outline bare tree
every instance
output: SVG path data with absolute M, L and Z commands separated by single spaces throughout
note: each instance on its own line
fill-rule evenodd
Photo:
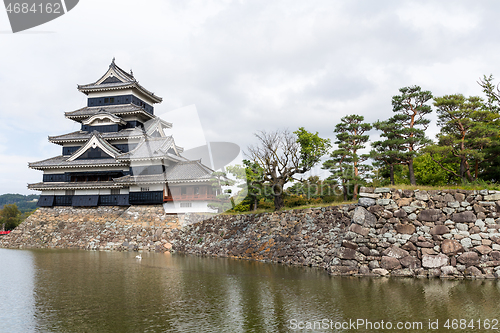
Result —
M 283 197 L 283 191 L 285 184 L 292 180 L 295 174 L 302 174 L 310 170 L 320 159 L 327 151 L 330 146 L 330 140 L 319 138 L 318 133 L 314 134 L 307 132 L 303 127 L 292 133 L 287 130 L 279 130 L 271 132 L 260 131 L 254 134 L 260 143 L 256 146 L 248 146 L 248 156 L 263 169 L 264 182 L 271 186 L 274 197 L 275 210 L 279 210 L 284 206 Z

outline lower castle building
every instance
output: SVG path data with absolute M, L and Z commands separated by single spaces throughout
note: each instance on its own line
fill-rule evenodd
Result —
M 175 144 L 174 138 L 165 132 L 173 125 L 154 115 L 154 104 L 159 103 L 163 100 L 140 85 L 131 72 L 128 73 L 116 65 L 114 58 L 107 72 L 96 82 L 85 85 L 78 85 L 78 90 L 87 95 L 87 106 L 77 110 L 65 113 L 66 118 L 80 123 L 81 129 L 75 132 L 56 136 L 49 136 L 49 141 L 61 146 L 61 155 L 37 162 L 29 163 L 30 168 L 43 171 L 43 182 L 28 185 L 29 189 L 42 191 L 37 205 L 44 207 L 61 206 L 88 207 L 112 205 L 122 206 L 150 204 L 163 204 L 167 213 L 203 212 L 214 212 L 210 207 L 210 202 L 217 201 L 216 196 L 221 188 L 214 187 L 212 177 L 213 170 L 202 164 L 200 160 L 188 160 L 182 156 L 183 149 Z

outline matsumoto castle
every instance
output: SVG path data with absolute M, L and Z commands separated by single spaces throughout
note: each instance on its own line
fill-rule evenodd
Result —
M 87 95 L 87 106 L 75 111 L 65 113 L 65 117 L 81 124 L 81 130 L 57 136 L 49 136 L 49 141 L 61 146 L 62 154 L 39 162 L 29 163 L 30 168 L 43 171 L 43 182 L 28 185 L 29 189 L 42 191 L 38 204 L 43 207 L 60 206 L 91 207 L 96 206 L 122 206 L 152 204 L 163 204 L 167 213 L 192 212 L 212 212 L 207 203 L 215 200 L 217 190 L 212 187 L 211 175 L 213 170 L 202 164 L 200 160 L 188 160 L 182 156 L 183 149 L 175 144 L 174 138 L 164 132 L 173 125 L 154 115 L 154 103 L 160 103 L 162 99 L 140 85 L 133 75 L 126 72 L 116 65 L 114 58 L 107 72 L 95 82 L 85 85 L 78 85 L 78 90 Z

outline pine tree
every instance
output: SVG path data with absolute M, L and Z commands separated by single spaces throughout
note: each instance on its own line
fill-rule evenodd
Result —
M 491 146 L 492 138 L 498 131 L 494 125 L 495 114 L 489 111 L 480 97 L 474 96 L 466 98 L 460 94 L 455 94 L 435 98 L 434 104 L 437 108 L 438 120 L 438 124 L 441 128 L 440 133 L 437 135 L 438 141 L 437 145 L 430 146 L 425 150 L 433 155 L 438 154 L 445 158 L 439 162 L 433 158 L 441 167 L 463 181 L 473 181 L 477 179 L 479 172 L 479 168 L 485 159 L 485 149 Z M 458 170 L 453 170 L 445 166 L 443 162 L 455 162 L 459 165 Z
M 391 185 L 395 185 L 394 174 L 394 166 L 398 164 L 402 164 L 402 159 L 400 158 L 401 152 L 405 149 L 398 135 L 399 129 L 394 122 L 386 121 L 378 121 L 373 124 L 375 129 L 382 131 L 381 137 L 386 139 L 382 140 L 376 141 L 371 144 L 373 149 L 370 153 L 371 158 L 381 163 L 389 168 L 390 181 Z
M 344 195 L 344 200 L 347 200 L 347 189 L 350 184 L 354 186 L 353 195 L 354 199 L 357 199 L 358 187 L 363 181 L 367 172 L 372 169 L 370 165 L 361 164 L 369 158 L 369 154 L 359 154 L 359 150 L 363 150 L 370 136 L 364 134 L 371 129 L 372 125 L 368 123 L 363 123 L 365 117 L 358 115 L 350 115 L 341 118 L 341 122 L 336 125 L 334 132 L 336 133 L 338 149 L 334 150 L 330 155 L 331 159 L 323 163 L 323 168 L 328 170 L 332 173 L 331 178 L 336 179 L 340 179 L 343 187 Z
M 395 143 L 403 149 L 397 154 L 397 158 L 404 164 L 408 165 L 410 182 L 411 185 L 416 185 L 416 181 L 413 166 L 413 160 L 417 154 L 420 148 L 425 146 L 432 141 L 425 137 L 425 132 L 430 122 L 425 116 L 432 112 L 431 106 L 425 103 L 432 99 L 432 93 L 429 91 L 422 91 L 420 86 L 404 87 L 399 89 L 400 95 L 393 96 L 392 100 L 393 110 L 396 114 L 387 121 L 394 124 L 394 129 L 398 129 L 394 133 L 398 138 Z

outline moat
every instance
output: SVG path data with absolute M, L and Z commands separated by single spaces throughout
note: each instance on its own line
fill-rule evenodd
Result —
M 468 332 L 485 331 L 477 329 L 477 320 L 494 322 L 500 315 L 498 300 L 500 296 L 500 282 L 493 280 L 450 280 L 436 279 L 352 277 L 329 276 L 324 269 L 291 266 L 221 258 L 210 258 L 177 254 L 142 253 L 142 260 L 135 259 L 137 252 L 105 252 L 73 250 L 16 250 L 0 249 L 1 284 L 0 303 L 1 332 L 271 332 L 289 332 L 302 323 L 326 320 L 336 322 L 362 319 L 373 322 L 423 322 L 423 328 L 417 332 L 450 331 L 443 327 L 447 319 L 475 320 L 476 329 L 467 328 Z M 350 332 L 355 330 L 328 328 L 302 331 Z M 428 321 L 439 322 L 439 330 L 427 329 Z M 358 332 L 370 331 L 361 327 Z

